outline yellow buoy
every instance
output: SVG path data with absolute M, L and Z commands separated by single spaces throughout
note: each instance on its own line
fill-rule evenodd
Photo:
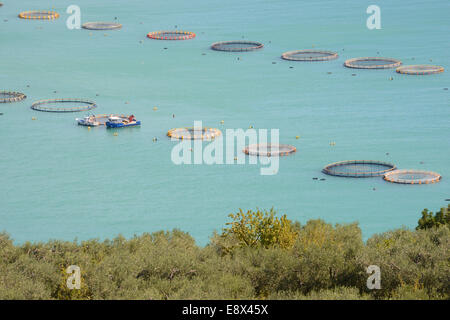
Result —
M 157 106 L 153 107 L 153 111 L 157 111 L 159 109 L 156 107 Z
M 224 124 L 224 120 L 221 120 L 220 123 L 223 124 Z
M 114 136 L 118 136 L 118 133 L 116 132 L 115 131 Z
M 301 137 L 297 135 L 296 138 L 297 139 L 299 139 Z
M 250 129 L 254 127 L 252 126 L 251 124 L 249 127 Z
M 32 117 L 32 120 L 36 120 L 36 118 L 34 117 Z
M 92 127 L 88 126 L 88 130 L 92 129 L 90 128 Z

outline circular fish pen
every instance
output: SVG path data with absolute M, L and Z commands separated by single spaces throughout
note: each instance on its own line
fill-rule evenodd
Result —
M 400 60 L 391 58 L 373 57 L 364 57 L 360 58 L 355 58 L 349 59 L 344 62 L 344 65 L 349 68 L 366 69 L 383 69 L 394 68 L 399 67 L 402 63 Z
M 216 128 L 206 128 L 208 127 L 198 128 L 190 127 L 188 128 L 176 128 L 172 129 L 167 132 L 167 136 L 175 139 L 198 140 L 211 140 L 216 137 L 221 135 L 221 131 Z
M 122 28 L 122 24 L 109 22 L 87 22 L 82 25 L 82 28 L 90 30 L 109 30 L 120 29 Z
M 269 157 L 274 156 L 285 156 L 296 152 L 297 150 L 295 146 L 284 144 L 273 144 L 267 143 L 269 144 L 254 144 L 247 146 L 243 149 L 243 152 L 248 155 L 257 156 L 265 156 Z
M 429 184 L 439 182 L 442 176 L 437 173 L 429 171 L 417 170 L 396 170 L 391 172 L 386 173 L 383 178 L 389 182 L 403 184 Z
M 257 50 L 263 48 L 264 45 L 262 43 L 251 41 L 226 41 L 222 42 L 217 42 L 212 44 L 211 47 L 212 50 L 220 51 L 235 52 L 241 52 L 252 51 Z
M 292 51 L 286 52 L 282 54 L 282 59 L 293 61 L 326 61 L 333 60 L 338 58 L 338 54 L 334 52 L 330 51 L 316 50 L 295 50 L 297 51 Z
M 26 98 L 26 95 L 22 93 L 18 92 L 2 91 L 0 91 L 0 103 L 8 103 L 17 102 L 22 100 Z
M 59 18 L 59 14 L 57 12 L 51 11 L 26 11 L 19 13 L 19 18 L 24 19 L 43 20 L 53 20 Z
M 396 71 L 397 72 L 401 74 L 420 75 L 424 75 L 435 74 L 444 72 L 444 68 L 440 66 L 432 65 L 408 65 L 406 66 L 402 66 L 397 68 Z
M 385 162 L 372 160 L 349 160 L 347 161 L 343 161 L 332 163 L 328 165 L 323 168 L 322 172 L 329 175 L 344 177 L 355 177 L 360 178 L 381 176 L 388 172 L 395 170 L 396 166 L 393 164 Z
M 96 103 L 92 101 L 81 99 L 49 99 L 37 101 L 32 104 L 31 109 L 38 111 L 47 112 L 56 112 L 60 113 L 67 112 L 78 112 L 91 110 L 97 107 Z M 67 107 L 48 106 L 50 105 L 64 105 Z
M 192 32 L 182 31 L 154 31 L 156 32 L 151 32 L 147 34 L 147 37 L 151 39 L 160 40 L 186 40 L 195 38 L 196 34 Z

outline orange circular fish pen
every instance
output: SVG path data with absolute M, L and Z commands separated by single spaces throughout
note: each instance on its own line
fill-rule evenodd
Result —
M 25 11 L 19 13 L 19 18 L 24 19 L 43 20 L 53 20 L 59 18 L 59 13 L 52 11 Z
M 243 149 L 243 152 L 248 155 L 257 156 L 265 156 L 269 157 L 274 156 L 285 156 L 296 152 L 297 150 L 295 146 L 284 144 L 275 144 L 268 143 L 264 144 L 254 144 L 247 146 Z
M 252 51 L 260 49 L 264 47 L 265 46 L 261 43 L 253 41 L 225 41 L 221 42 L 217 42 L 212 44 L 211 47 L 212 50 L 220 51 L 235 52 L 241 52 Z
M 391 58 L 377 57 L 364 57 L 360 58 L 355 58 L 349 59 L 344 62 L 344 65 L 349 68 L 366 69 L 383 69 L 394 68 L 399 67 L 402 63 L 400 60 Z
M 432 65 L 405 65 L 407 66 L 402 66 L 397 68 L 396 71 L 397 72 L 401 74 L 418 75 L 424 75 L 435 74 L 444 72 L 444 68 L 440 66 Z
M 221 135 L 221 131 L 216 128 L 206 128 L 208 127 L 198 128 L 190 127 L 188 128 L 176 128 L 172 129 L 167 132 L 167 136 L 168 136 L 174 139 L 187 140 L 211 140 Z
M 185 31 L 181 31 L 175 30 L 177 31 L 157 31 L 148 33 L 147 36 L 148 38 L 158 40 L 185 40 L 192 39 L 196 37 L 196 34 L 192 32 Z
M 359 178 L 381 176 L 386 173 L 395 170 L 396 168 L 395 164 L 380 161 L 372 160 L 346 160 L 348 161 L 343 161 L 332 163 L 328 165 L 323 168 L 322 172 L 329 175 L 345 177 L 354 177 Z
M 384 180 L 394 183 L 405 184 L 430 184 L 438 182 L 442 179 L 441 175 L 437 173 L 429 171 L 417 170 L 394 170 L 396 171 L 389 172 L 384 175 Z
M 318 50 L 295 50 L 297 51 L 292 51 L 286 52 L 282 54 L 282 58 L 286 60 L 295 61 L 326 61 L 333 60 L 338 58 L 338 54 L 334 52 L 330 51 Z
M 18 92 L 4 91 L 0 91 L 0 103 L 8 103 L 17 102 L 22 100 L 26 98 L 26 95 L 22 93 Z

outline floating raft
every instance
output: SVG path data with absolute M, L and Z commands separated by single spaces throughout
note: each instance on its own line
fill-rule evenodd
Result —
M 26 98 L 26 95 L 22 93 L 18 92 L 6 91 L 0 91 L 0 103 L 8 103 L 17 102 L 22 100 Z
M 151 39 L 162 40 L 186 40 L 195 38 L 196 34 L 192 32 L 184 31 L 179 31 L 175 30 L 177 31 L 159 31 L 151 32 L 147 34 L 147 37 Z
M 429 171 L 415 170 L 395 170 L 384 175 L 384 180 L 394 183 L 405 184 L 429 184 L 439 182 L 441 179 L 441 175 L 437 173 Z
M 252 51 L 260 49 L 264 47 L 265 46 L 261 43 L 252 41 L 226 41 L 222 42 L 217 42 L 212 44 L 211 47 L 212 50 L 222 51 L 235 52 L 241 52 Z
M 292 51 L 286 52 L 282 54 L 282 58 L 286 60 L 295 61 L 326 61 L 333 60 L 338 58 L 338 54 L 336 52 L 319 50 L 295 50 L 297 51 Z
M 201 128 L 186 127 L 188 128 L 176 128 L 172 129 L 167 132 L 167 136 L 175 139 L 198 140 L 210 140 L 221 135 L 221 131 L 216 128 L 205 128 L 207 127 Z
M 19 14 L 19 18 L 24 19 L 43 20 L 53 20 L 59 18 L 59 13 L 52 11 L 25 11 L 20 13 Z
M 323 168 L 322 172 L 329 175 L 344 177 L 355 177 L 359 178 L 381 176 L 388 172 L 395 170 L 396 168 L 395 164 L 380 161 L 372 160 L 346 160 L 348 161 L 343 161 L 332 163 L 328 165 Z
M 424 75 L 435 74 L 444 72 L 444 68 L 440 66 L 432 65 L 405 65 L 407 66 L 402 66 L 397 68 L 396 71 L 397 72 L 401 74 L 420 75 Z
M 366 69 L 383 69 L 394 68 L 399 67 L 402 63 L 400 60 L 391 58 L 373 57 L 363 57 L 359 58 L 355 58 L 349 59 L 344 62 L 344 65 L 349 68 Z
M 37 101 L 32 104 L 31 109 L 38 111 L 47 112 L 56 112 L 60 113 L 67 112 L 76 112 L 87 111 L 93 109 L 97 107 L 96 103 L 92 101 L 83 99 L 49 99 Z M 45 106 L 51 104 L 66 104 L 64 103 L 70 104 L 68 103 L 75 104 L 80 104 L 79 106 L 68 108 L 53 107 Z
M 284 156 L 288 155 L 297 151 L 296 147 L 291 145 L 283 144 L 273 144 L 267 143 L 269 144 L 254 144 L 247 146 L 243 150 L 243 152 L 248 155 L 257 156 L 265 156 L 269 157 L 274 156 Z

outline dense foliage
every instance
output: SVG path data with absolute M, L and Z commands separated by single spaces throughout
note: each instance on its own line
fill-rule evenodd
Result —
M 421 219 L 419 219 L 417 228 L 415 229 L 425 229 L 429 228 L 438 227 L 442 225 L 445 225 L 450 226 L 450 203 L 447 208 L 443 207 L 435 214 L 427 209 L 422 210 L 422 215 Z
M 357 224 L 332 225 L 319 220 L 312 220 L 303 225 L 289 221 L 286 217 L 276 218 L 273 210 L 268 212 L 255 211 L 241 212 L 231 216 L 232 222 L 220 234 L 214 234 L 206 247 L 198 247 L 191 236 L 178 230 L 141 235 L 128 240 L 122 237 L 104 241 L 92 240 L 80 242 L 51 241 L 46 243 L 26 243 L 17 247 L 6 234 L 0 234 L 0 299 L 450 299 L 450 230 L 448 224 L 417 230 L 400 229 L 371 237 L 365 244 L 362 240 L 361 231 Z M 366 268 L 370 265 L 378 265 L 381 270 L 381 290 L 368 290 L 366 284 L 368 276 Z M 70 264 L 81 267 L 81 289 L 68 290 L 66 282 L 69 275 L 65 271 Z

